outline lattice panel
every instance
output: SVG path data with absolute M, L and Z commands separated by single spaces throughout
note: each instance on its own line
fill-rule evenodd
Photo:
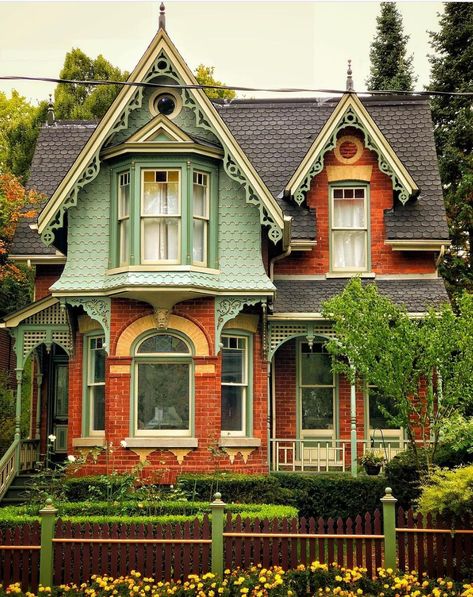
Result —
M 279 323 L 271 322 L 269 328 L 269 358 L 271 359 L 275 352 L 282 344 L 290 339 L 301 336 L 311 338 L 314 336 L 322 336 L 331 338 L 335 336 L 332 327 L 329 323 L 321 322 L 283 322 Z
M 66 350 L 70 354 L 72 353 L 73 347 L 72 339 L 71 335 L 69 331 L 58 331 L 52 333 L 52 341 L 58 344 Z
M 47 340 L 47 331 L 25 331 L 23 339 L 23 357 L 25 358 L 39 345 Z
M 66 309 L 61 308 L 60 303 L 57 303 L 31 316 L 24 321 L 24 325 L 68 325 L 68 318 Z

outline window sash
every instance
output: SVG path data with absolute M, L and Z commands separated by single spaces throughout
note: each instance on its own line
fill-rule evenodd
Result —
M 198 265 L 203 266 L 207 265 L 208 257 L 208 237 L 209 215 L 209 198 L 210 194 L 209 181 L 209 174 L 194 169 L 193 174 L 192 203 L 191 207 L 192 211 L 192 263 Z M 203 196 L 200 198 L 202 202 L 202 209 L 196 209 L 197 205 L 197 199 L 201 188 Z M 201 227 L 201 240 L 200 247 L 197 243 L 197 229 Z
M 330 195 L 331 221 L 331 239 L 330 256 L 331 270 L 335 272 L 362 272 L 367 271 L 369 250 L 368 241 L 368 198 L 367 187 L 354 185 L 349 187 L 332 187 Z M 354 206 L 363 200 L 362 218 L 355 210 L 347 220 L 352 219 L 353 223 L 342 223 L 343 213 L 339 202 L 343 202 L 348 206 L 352 200 Z M 336 209 L 337 203 L 339 209 Z M 346 196 L 351 194 L 352 197 Z
M 248 347 L 249 343 L 247 337 L 235 335 L 234 336 L 226 335 L 222 337 L 222 379 L 221 383 L 222 393 L 221 416 L 221 434 L 224 436 L 246 436 L 247 432 L 247 416 L 249 384 L 249 352 Z M 241 389 L 238 400 L 240 404 L 236 407 L 240 414 L 241 421 L 240 428 L 228 429 L 224 429 L 223 408 L 224 408 L 223 399 L 225 388 L 229 389 L 226 395 L 231 399 L 232 393 L 230 389 Z M 225 353 L 230 351 L 242 355 L 241 364 L 241 371 L 238 371 L 236 377 L 240 377 L 241 381 L 223 381 Z M 234 346 L 231 346 L 232 339 Z M 234 398 L 237 395 L 233 393 Z
M 105 396 L 101 398 L 102 403 L 103 413 L 97 414 L 98 403 L 97 397 L 99 393 L 97 391 L 98 388 L 103 388 L 105 393 L 105 376 L 106 358 L 105 351 L 103 347 L 105 340 L 103 336 L 88 337 L 87 348 L 87 377 L 86 375 L 87 383 L 88 421 L 88 436 L 103 435 L 105 430 Z M 96 366 L 96 360 L 98 357 L 103 358 L 103 380 L 97 379 L 96 376 L 97 371 Z M 103 428 L 95 428 L 96 413 L 104 422 Z
M 117 210 L 118 230 L 119 264 L 121 266 L 128 265 L 130 257 L 130 223 L 131 197 L 130 172 L 123 172 L 118 175 L 118 191 Z

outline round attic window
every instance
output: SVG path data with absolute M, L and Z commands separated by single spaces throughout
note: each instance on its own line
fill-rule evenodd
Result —
M 150 111 L 153 115 L 157 115 L 161 114 L 171 119 L 178 115 L 182 107 L 182 102 L 178 93 L 174 92 L 174 90 L 160 89 L 151 96 L 149 106 Z
M 336 159 L 340 162 L 346 164 L 352 164 L 358 161 L 362 155 L 363 151 L 363 144 L 356 136 L 346 135 L 338 138 L 334 152 Z

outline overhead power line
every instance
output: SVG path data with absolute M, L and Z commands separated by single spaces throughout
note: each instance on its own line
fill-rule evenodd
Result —
M 265 88 L 210 84 L 187 84 L 183 85 L 179 84 L 119 81 L 103 80 L 81 80 L 44 77 L 16 76 L 0 76 L 0 80 L 15 80 L 36 81 L 56 83 L 95 86 L 120 85 L 133 87 L 156 88 L 185 89 L 211 89 L 256 92 L 289 93 L 297 93 L 306 92 L 311 93 L 342 94 L 347 93 L 346 90 L 334 89 L 290 88 Z M 389 90 L 380 90 L 368 91 L 365 90 L 356 92 L 360 94 L 381 95 L 422 96 L 444 96 L 473 97 L 473 92 L 437 91 L 411 91 Z M 356 91 L 348 91 L 353 93 Z

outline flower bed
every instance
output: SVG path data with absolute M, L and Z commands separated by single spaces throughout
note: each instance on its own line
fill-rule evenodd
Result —
M 347 569 L 313 562 L 309 567 L 301 565 L 295 570 L 285 571 L 277 567 L 266 569 L 255 566 L 248 570 L 226 570 L 222 580 L 209 572 L 200 576 L 190 575 L 185 582 L 157 582 L 151 578 L 143 577 L 139 572 L 133 571 L 127 576 L 115 579 L 105 576 L 94 575 L 90 581 L 79 586 L 73 585 L 39 588 L 38 595 L 49 597 L 88 595 L 92 597 L 103 597 L 113 595 L 124 596 L 189 597 L 193 596 L 204 597 L 297 597 L 317 595 L 348 597 L 373 596 L 386 597 L 469 597 L 473 596 L 473 584 L 457 583 L 447 579 L 429 579 L 423 576 L 419 578 L 415 572 L 404 574 L 397 574 L 391 570 L 378 569 L 378 578 L 371 579 L 362 568 Z M 28 597 L 35 597 L 32 592 L 23 593 L 18 584 L 4 588 L 0 584 L 0 597 L 15 594 Z

